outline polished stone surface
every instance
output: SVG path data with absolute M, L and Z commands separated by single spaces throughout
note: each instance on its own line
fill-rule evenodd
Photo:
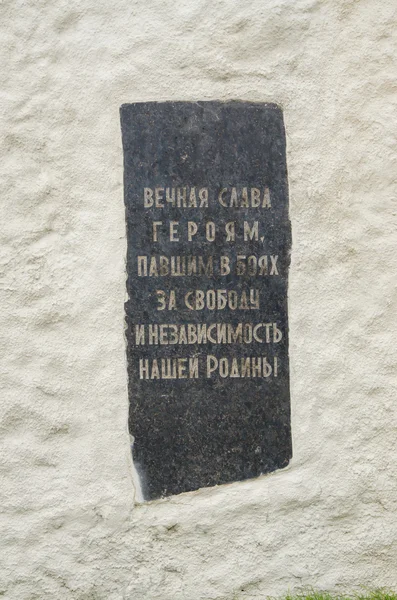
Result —
M 292 453 L 290 420 L 287 293 L 291 243 L 284 127 L 281 109 L 274 105 L 239 102 L 167 102 L 122 105 L 121 115 L 125 176 L 124 182 L 128 241 L 126 318 L 131 432 L 134 437 L 133 458 L 141 477 L 145 500 L 253 477 L 287 466 Z

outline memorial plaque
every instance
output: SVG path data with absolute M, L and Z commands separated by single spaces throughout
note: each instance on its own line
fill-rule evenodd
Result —
M 126 321 L 130 411 L 130 430 L 134 438 L 133 457 L 142 481 L 144 497 L 148 500 L 204 487 L 252 478 L 286 466 L 292 454 L 290 423 L 287 294 L 291 244 L 284 123 L 281 109 L 272 103 L 173 102 L 128 104 L 121 107 L 121 122 L 124 153 L 124 181 L 128 244 Z

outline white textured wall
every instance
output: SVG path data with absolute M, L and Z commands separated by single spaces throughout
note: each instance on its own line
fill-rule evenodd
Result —
M 1 472 L 0 598 L 23 600 L 241 600 L 281 594 L 304 585 L 350 590 L 358 585 L 397 586 L 396 451 L 397 267 L 396 196 L 396 0 L 4 0 L 1 6 L 1 245 Z M 135 507 L 127 423 L 127 395 L 123 314 L 126 248 L 122 180 L 122 153 L 118 109 L 122 103 L 146 100 L 235 99 L 279 102 L 283 106 L 287 133 L 293 248 L 289 299 L 294 458 L 288 469 L 258 480 L 209 489 Z

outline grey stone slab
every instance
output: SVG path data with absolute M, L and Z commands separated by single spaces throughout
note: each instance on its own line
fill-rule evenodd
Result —
M 290 419 L 287 294 L 291 244 L 284 123 L 281 109 L 273 104 L 205 102 L 154 102 L 122 105 L 121 116 L 125 176 L 124 181 L 128 244 L 126 320 L 131 432 L 134 437 L 134 460 L 141 477 L 146 500 L 210 486 L 256 477 L 287 465 L 292 453 Z

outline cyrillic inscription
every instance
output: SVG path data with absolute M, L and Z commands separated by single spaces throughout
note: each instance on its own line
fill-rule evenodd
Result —
M 128 243 L 126 320 L 131 432 L 134 437 L 134 460 L 142 479 L 145 498 L 149 499 L 257 476 L 287 465 L 291 456 L 288 347 L 287 286 L 291 238 L 290 231 L 284 125 L 281 111 L 276 105 L 232 102 L 171 102 L 123 105 L 121 112 L 125 173 L 125 197 Z

